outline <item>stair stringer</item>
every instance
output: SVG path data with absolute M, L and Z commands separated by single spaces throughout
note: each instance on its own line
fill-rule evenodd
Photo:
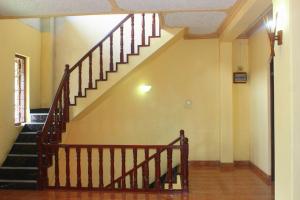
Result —
M 95 103 L 103 94 L 109 90 L 122 79 L 127 76 L 130 72 L 136 68 L 152 56 L 156 54 L 165 47 L 169 46 L 183 36 L 184 32 L 184 28 L 170 28 L 166 29 L 161 29 L 161 36 L 150 39 L 150 46 L 141 46 L 139 50 L 139 55 L 128 55 L 128 63 L 123 64 L 119 63 L 118 66 L 118 70 L 115 72 L 109 72 L 108 75 L 107 80 L 103 81 L 97 81 L 96 89 L 86 90 L 86 95 L 83 97 L 77 97 L 75 105 L 70 106 L 70 120 L 76 119 L 82 116 L 86 113 L 93 107 L 93 103 Z

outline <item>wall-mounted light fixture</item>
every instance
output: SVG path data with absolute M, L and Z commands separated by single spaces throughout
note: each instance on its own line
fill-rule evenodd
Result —
M 281 30 L 277 31 L 277 26 L 278 12 L 276 15 L 275 21 L 268 17 L 265 17 L 264 20 L 265 25 L 267 29 L 268 34 L 270 42 L 271 50 L 271 57 L 274 57 L 275 55 L 275 51 L 274 49 L 276 41 L 277 41 L 277 45 L 279 45 L 279 46 L 283 44 L 283 31 Z
M 143 94 L 147 93 L 151 90 L 152 86 L 150 85 L 143 84 L 139 86 L 139 90 L 141 94 Z

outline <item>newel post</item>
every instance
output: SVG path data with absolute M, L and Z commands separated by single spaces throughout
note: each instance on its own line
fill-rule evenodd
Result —
M 180 137 L 181 155 L 181 173 L 182 181 L 181 179 L 182 185 L 183 192 L 184 191 L 188 191 L 189 186 L 188 175 L 188 157 L 189 153 L 188 140 L 189 139 L 184 136 L 184 130 L 180 130 Z
M 64 91 L 64 110 L 65 122 L 69 122 L 69 109 L 70 101 L 69 97 L 70 91 L 69 85 L 70 75 L 70 67 L 68 64 L 65 66 L 66 82 L 65 80 Z

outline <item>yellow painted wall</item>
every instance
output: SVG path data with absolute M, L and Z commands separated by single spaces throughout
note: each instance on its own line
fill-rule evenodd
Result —
M 233 163 L 233 159 L 234 155 L 233 150 L 234 150 L 233 143 L 233 107 L 232 94 L 233 96 L 232 85 L 232 42 L 221 42 L 220 45 L 220 73 L 219 77 L 220 81 L 220 95 L 219 99 L 220 103 L 220 111 L 219 109 L 220 115 L 220 161 L 223 163 Z
M 268 37 L 266 30 L 263 28 L 259 28 L 249 39 L 249 60 L 250 72 L 249 83 L 250 119 L 250 139 L 251 143 L 250 154 L 250 158 L 251 162 L 257 166 L 262 170 L 269 175 L 271 174 L 270 168 L 271 156 L 270 149 L 271 151 L 270 140 L 271 142 L 270 125 L 270 112 L 269 83 L 269 74 L 270 66 L 269 61 L 270 51 Z
M 0 86 L 1 84 L 0 93 L 0 163 L 2 163 L 11 147 L 20 129 L 14 126 L 14 120 L 14 56 L 16 53 L 30 57 L 30 65 L 28 69 L 30 70 L 29 76 L 30 80 L 30 108 L 36 108 L 40 107 L 40 65 L 41 43 L 41 32 L 26 25 L 17 20 L 0 20 Z
M 54 27 L 53 18 L 43 18 L 45 19 L 41 19 L 41 52 L 41 70 L 40 74 L 41 78 L 41 107 L 45 108 L 49 108 L 51 106 L 52 100 L 57 88 L 54 88 L 54 67 L 53 63 L 54 59 Z
M 299 124 L 300 116 L 300 89 L 299 85 L 298 76 L 300 73 L 300 58 L 299 54 L 300 50 L 299 46 L 300 42 L 299 38 L 300 32 L 299 22 L 300 16 L 300 2 L 297 0 L 293 0 L 290 7 L 291 9 L 291 14 L 290 19 L 292 35 L 291 34 L 292 40 L 291 45 L 292 53 L 291 58 L 293 69 L 292 73 L 293 75 L 293 87 L 294 94 L 293 105 L 293 115 L 294 119 L 293 123 L 292 148 L 293 146 L 292 155 L 292 178 L 293 176 L 292 185 L 293 183 L 292 190 L 293 200 L 300 199 L 300 192 L 299 188 L 300 182 L 300 161 L 299 157 L 300 149 L 300 122 Z
M 275 170 L 275 200 L 297 200 L 300 198 L 299 183 L 299 134 L 300 130 L 299 123 L 299 85 L 298 81 L 299 67 L 299 14 L 300 5 L 298 0 L 273 0 L 274 8 L 274 14 L 278 13 L 278 29 L 283 31 L 284 34 L 282 46 L 276 46 L 275 51 L 276 54 L 275 59 L 275 114 L 275 139 L 276 137 L 275 146 L 276 146 L 275 155 L 276 166 Z
M 250 124 L 250 104 L 249 100 L 250 96 L 249 91 L 250 84 L 249 82 L 245 84 L 233 84 L 233 103 L 234 135 L 234 160 L 250 160 L 250 132 L 249 128 Z M 238 72 L 240 68 L 249 75 L 248 52 L 248 39 L 238 39 L 233 41 L 233 59 L 232 64 L 233 72 Z
M 67 143 L 97 143 L 108 144 L 112 143 L 131 144 L 165 144 L 177 137 L 179 129 L 185 129 L 187 135 L 190 139 L 190 146 L 191 150 L 190 155 L 190 160 L 219 160 L 219 110 L 220 106 L 219 95 L 219 44 L 218 40 L 180 40 L 164 52 L 158 55 L 141 66 L 128 77 L 123 80 L 103 97 L 102 101 L 87 115 L 80 119 L 70 123 L 70 134 L 72 136 L 67 138 Z M 141 83 L 146 83 L 152 85 L 152 90 L 147 94 L 143 95 L 137 94 L 137 88 Z M 186 99 L 192 101 L 191 107 L 185 105 Z

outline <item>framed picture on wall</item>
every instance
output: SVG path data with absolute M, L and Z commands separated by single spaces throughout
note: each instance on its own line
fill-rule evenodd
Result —
M 244 84 L 247 83 L 248 77 L 247 78 L 247 73 L 245 72 L 234 72 L 233 75 L 233 83 L 240 83 Z

